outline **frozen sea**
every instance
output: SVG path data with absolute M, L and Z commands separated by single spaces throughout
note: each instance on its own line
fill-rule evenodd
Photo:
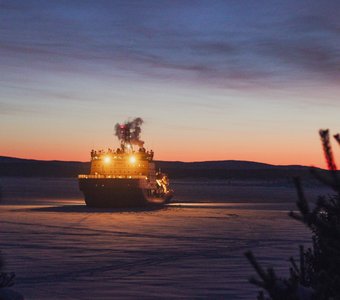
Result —
M 245 251 L 252 250 L 263 266 L 274 266 L 278 274 L 287 275 L 289 265 L 288 260 L 291 255 L 297 257 L 299 244 L 309 246 L 311 234 L 303 225 L 289 218 L 287 212 L 295 208 L 296 194 L 291 182 L 279 182 L 188 180 L 172 181 L 176 195 L 174 202 L 160 209 L 92 209 L 85 207 L 75 179 L 0 178 L 2 189 L 2 200 L 0 208 L 0 245 L 7 270 L 17 274 L 15 288 L 28 299 L 168 299 L 176 298 L 197 299 L 256 299 L 257 288 L 248 283 L 248 277 L 256 274 L 244 256 Z M 307 196 L 313 203 L 319 194 L 327 194 L 331 191 L 308 183 L 304 188 Z

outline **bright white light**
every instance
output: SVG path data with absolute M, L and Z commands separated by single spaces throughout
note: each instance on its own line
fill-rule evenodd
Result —
M 107 164 L 111 162 L 111 158 L 109 156 L 105 156 L 104 158 L 104 162 Z
M 134 156 L 130 156 L 129 160 L 131 164 L 137 163 L 136 162 L 136 157 Z

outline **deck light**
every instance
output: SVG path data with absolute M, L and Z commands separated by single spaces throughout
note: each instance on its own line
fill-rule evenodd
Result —
M 107 164 L 111 162 L 111 158 L 109 156 L 105 156 L 104 158 L 104 162 Z
M 136 162 L 136 157 L 134 156 L 130 156 L 129 161 L 131 164 L 135 164 Z

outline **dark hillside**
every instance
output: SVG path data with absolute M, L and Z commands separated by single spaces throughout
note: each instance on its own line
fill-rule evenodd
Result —
M 254 162 L 230 160 L 226 161 L 186 162 L 156 161 L 156 167 L 167 173 L 170 178 L 198 178 L 221 179 L 233 179 L 240 180 L 244 179 L 259 180 L 271 180 L 291 178 L 295 176 L 299 176 L 307 179 L 311 178 L 309 167 L 301 166 L 277 166 Z M 34 160 L 6 157 L 0 157 L 0 176 L 19 177 L 75 177 L 79 174 L 85 174 L 89 172 L 90 166 L 89 162 L 57 161 L 46 161 Z M 326 172 L 323 169 L 319 172 Z

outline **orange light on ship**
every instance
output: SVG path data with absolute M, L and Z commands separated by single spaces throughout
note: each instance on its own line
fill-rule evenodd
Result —
M 129 161 L 131 164 L 135 164 L 137 160 L 135 156 L 131 156 L 129 157 Z
M 105 156 L 104 159 L 104 163 L 109 164 L 111 161 L 111 157 L 109 156 Z

